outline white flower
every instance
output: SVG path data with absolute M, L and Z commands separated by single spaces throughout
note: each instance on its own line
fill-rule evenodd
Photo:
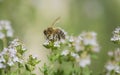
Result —
M 114 29 L 116 30 L 112 33 L 120 34 L 119 33 L 120 31 L 120 27 L 118 27 Z
M 15 39 L 11 42 L 11 46 L 16 46 L 20 45 L 19 39 Z
M 7 63 L 9 66 L 13 66 L 14 64 L 12 60 L 10 58 Z
M 74 45 L 76 51 L 78 52 L 84 50 L 85 47 L 84 46 L 82 43 L 82 39 L 83 40 L 79 35 L 78 37 L 76 37 L 73 45 Z
M 114 34 L 114 35 L 111 39 L 111 41 L 119 41 L 120 40 L 120 36 L 118 34 Z
M 4 25 L 4 27 L 6 30 L 11 30 L 11 28 L 12 30 L 11 25 L 9 21 L 5 23 L 7 24 Z
M 1 31 L 0 34 L 0 39 L 3 39 L 5 36 Z
M 120 49 L 118 47 L 114 52 L 114 56 L 116 61 L 119 62 L 120 62 Z
M 5 60 L 1 54 L 0 59 L 0 63 L 3 62 L 5 62 Z
M 115 73 L 116 71 L 119 75 L 120 73 L 120 66 L 116 66 L 115 69 Z
M 8 38 L 9 37 L 13 37 L 13 31 L 12 30 L 8 30 L 7 33 Z
M 79 66 L 85 68 L 83 67 L 87 67 L 86 66 L 91 64 L 91 61 L 89 56 L 88 56 L 84 58 L 80 58 L 79 65 Z
M 110 62 L 106 64 L 105 67 L 108 71 L 110 71 L 114 70 L 116 66 L 114 65 L 116 64 L 113 64 Z
M 8 49 L 10 57 L 15 57 L 17 52 L 15 49 L 16 48 L 10 48 Z
M 8 50 L 8 48 L 4 48 L 2 52 L 1 51 L 1 55 L 4 55 Z
M 100 50 L 99 44 L 98 46 L 97 43 L 95 47 L 94 45 L 92 50 L 95 52 L 99 52 Z
M 5 68 L 6 66 L 2 63 L 0 63 L 0 68 Z
M 61 54 L 62 55 L 67 56 L 69 54 L 69 50 L 63 50 Z
M 120 66 L 118 64 L 110 62 L 108 62 L 105 66 L 106 70 L 109 72 L 114 71 L 119 74 L 120 74 Z
M 79 44 L 77 44 L 75 45 L 75 49 L 78 53 L 81 49 L 81 48 Z
M 62 39 L 59 41 L 63 44 L 65 44 L 67 42 L 63 39 Z
M 79 58 L 79 55 L 75 53 L 71 52 L 71 56 L 77 59 Z
M 27 50 L 25 46 L 23 44 L 22 46 L 22 50 L 25 51 Z
M 108 73 L 105 74 L 107 75 L 111 75 L 109 71 Z
M 111 51 L 109 51 L 108 54 L 109 56 L 113 56 L 113 52 Z
M 94 32 L 84 32 L 80 35 L 83 39 L 83 43 L 86 45 L 96 45 L 97 44 L 96 39 L 96 35 L 98 35 Z
M 113 38 L 112 36 L 111 41 L 120 41 L 120 27 L 119 27 L 115 28 L 115 30 L 113 32 Z
M 96 45 L 97 44 L 95 39 L 84 38 L 83 42 L 84 42 L 85 45 Z
M 99 52 L 100 50 L 100 48 L 97 42 L 96 37 L 97 34 L 94 32 L 83 32 L 83 33 L 79 35 L 79 36 L 75 38 L 73 45 L 74 45 L 75 49 L 77 52 L 85 50 L 85 47 L 88 45 L 91 47 L 91 49 L 90 47 L 91 51 L 95 52 Z
M 109 61 L 105 66 L 106 70 L 109 72 L 113 71 L 117 73 L 118 74 L 120 74 L 120 64 L 119 66 L 120 60 L 120 49 L 118 48 L 114 51 L 112 51 L 108 52 L 108 55 L 113 57 L 111 58 L 115 58 L 111 60 L 113 61 Z
M 49 45 L 49 40 L 47 40 L 42 44 L 46 46 Z
M 15 56 L 13 58 L 14 63 L 15 62 L 19 62 L 19 58 Z
M 33 59 L 39 58 L 38 57 L 38 55 L 31 55 Z
M 24 48 L 24 45 L 18 39 L 16 39 L 11 42 L 10 45 L 8 46 L 8 48 L 5 48 L 2 50 L 2 52 L 0 52 L 0 68 L 6 68 L 8 65 L 10 67 L 16 64 L 16 63 L 18 63 L 18 62 L 22 64 L 24 61 L 23 61 L 23 57 L 22 54 L 20 53 L 20 50 L 26 50 L 26 48 Z M 21 49 L 17 49 L 16 46 L 20 45 L 21 46 Z M 6 56 L 7 57 L 7 59 L 4 59 L 4 56 Z M 18 56 L 18 54 L 21 54 L 21 55 Z M 17 53 L 19 53 L 17 54 Z
M 0 32 L 2 32 L 2 30 L 6 30 L 6 33 L 3 33 L 5 37 L 6 34 L 6 37 L 13 37 L 13 30 L 12 30 L 10 22 L 6 20 L 1 20 L 0 23 Z
M 54 43 L 54 47 L 60 47 L 60 42 L 59 41 L 55 41 Z
M 69 42 L 74 42 L 74 37 L 72 36 L 69 37 Z
M 22 64 L 24 61 L 21 59 L 20 58 L 18 62 Z

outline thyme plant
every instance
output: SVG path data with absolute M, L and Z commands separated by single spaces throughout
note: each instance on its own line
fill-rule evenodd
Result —
M 0 41 L 2 41 L 1 44 L 2 45 L 0 51 L 0 75 L 33 75 L 33 71 L 35 68 L 35 67 L 39 62 L 39 61 L 35 56 L 34 58 L 31 54 L 27 59 L 26 61 L 24 57 L 25 55 L 25 53 L 27 50 L 23 43 L 18 39 L 15 38 L 14 40 L 14 37 L 13 30 L 9 21 L 5 20 L 1 20 L 0 23 Z

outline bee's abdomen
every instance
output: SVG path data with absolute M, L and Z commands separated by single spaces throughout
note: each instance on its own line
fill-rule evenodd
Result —
M 60 35 L 62 39 L 65 39 L 65 34 L 61 29 L 60 31 Z

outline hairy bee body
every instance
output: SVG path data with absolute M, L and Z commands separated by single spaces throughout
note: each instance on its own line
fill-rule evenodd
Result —
M 49 27 L 43 31 L 44 35 L 45 35 L 47 40 L 52 41 L 58 41 L 62 39 L 65 39 L 65 34 L 63 30 L 62 29 L 53 27 L 57 22 L 58 20 L 59 22 L 60 17 L 59 17 L 55 19 L 55 22 L 54 20 L 51 27 Z
M 48 27 L 48 28 L 44 30 L 44 34 L 48 40 L 53 41 L 62 40 L 60 39 L 65 39 L 65 35 L 64 31 L 63 31 L 59 28 Z

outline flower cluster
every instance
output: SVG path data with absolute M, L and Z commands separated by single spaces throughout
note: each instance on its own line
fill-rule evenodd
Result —
M 25 66 L 28 71 L 32 72 L 34 70 L 36 65 L 40 62 L 37 58 L 37 57 L 30 55 L 29 56 L 29 60 L 28 58 L 27 62 Z
M 108 54 L 110 58 L 106 65 L 105 64 L 106 71 L 106 75 L 116 74 L 120 74 L 120 49 L 118 48 L 114 51 L 109 51 Z
M 8 68 L 6 67 L 10 66 L 8 67 L 13 66 L 17 63 L 22 63 L 24 58 L 23 59 L 23 55 L 26 50 L 26 48 L 24 46 L 18 39 L 14 39 L 10 44 L 8 47 L 9 48 L 4 48 L 2 52 L 0 54 L 0 68 Z
M 13 41 L 9 41 L 13 39 L 11 37 L 13 37 L 13 31 L 9 21 L 5 20 L 1 20 L 0 23 L 0 38 L 2 41 L 1 46 L 2 44 L 1 48 L 2 47 L 0 50 L 0 75 L 9 75 L 7 74 L 12 75 L 24 75 L 29 74 L 27 75 L 31 74 L 32 75 L 32 71 L 34 70 L 36 66 L 39 62 L 39 61 L 35 56 L 34 58 L 31 54 L 29 57 L 27 61 L 26 61 L 24 57 L 25 55 L 26 50 L 27 50 L 24 45 L 19 39 L 14 39 Z M 10 40 L 9 38 L 10 37 Z M 28 71 L 30 72 L 27 72 Z
M 95 53 L 99 52 L 100 48 L 99 50 L 99 47 L 96 37 L 97 34 L 94 32 L 84 32 L 82 33 L 78 36 L 77 37 L 73 36 L 68 36 L 66 33 L 66 39 L 62 39 L 58 41 L 51 42 L 51 41 L 47 39 L 47 41 L 43 44 L 46 48 L 51 49 L 51 53 L 49 57 L 50 61 L 54 62 L 57 61 L 60 63 L 58 64 L 62 64 L 64 62 L 69 63 L 67 62 L 72 62 L 71 66 L 72 65 L 74 65 L 74 68 L 76 67 L 77 68 L 81 68 L 83 69 L 88 67 L 91 63 L 91 57 L 96 57 L 95 54 Z M 75 69 L 72 70 L 74 71 L 70 72 L 70 75 L 73 74 Z M 80 72 L 79 71 L 75 72 L 79 74 L 77 75 L 79 75 Z M 63 73 L 62 75 L 64 75 Z
M 0 39 L 3 39 L 5 37 L 13 37 L 13 28 L 12 30 L 11 25 L 9 21 L 5 20 L 1 20 L 0 23 Z
M 113 32 L 113 38 L 112 36 L 111 41 L 113 41 L 115 43 L 120 43 L 120 27 L 119 27 L 115 28 L 115 30 Z
M 68 56 L 68 59 L 70 57 L 77 62 L 78 62 L 80 67 L 87 67 L 85 66 L 90 65 L 91 61 L 91 55 L 97 52 L 99 52 L 99 46 L 96 39 L 96 33 L 94 32 L 85 32 L 81 33 L 78 37 L 69 36 L 68 39 L 68 43 L 69 41 L 68 46 L 69 47 L 67 51 L 66 49 L 62 51 L 61 55 L 64 56 Z
M 113 51 L 109 51 L 108 54 L 110 58 L 106 64 L 105 67 L 105 74 L 108 75 L 119 75 L 120 73 L 120 48 L 117 48 L 117 49 Z M 113 38 L 112 36 L 111 41 L 115 43 L 115 44 L 119 44 L 120 42 L 120 27 L 117 27 L 113 32 Z

